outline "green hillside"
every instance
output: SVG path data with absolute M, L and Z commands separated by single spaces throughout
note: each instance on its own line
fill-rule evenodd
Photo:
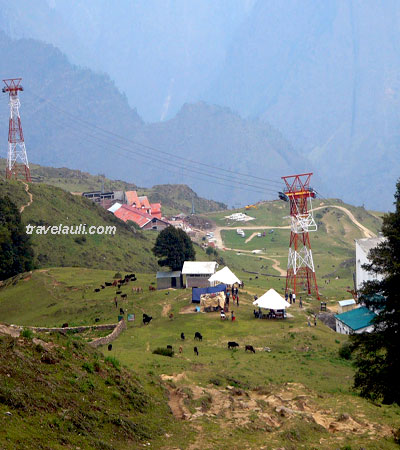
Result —
M 5 450 L 19 450 L 41 449 L 45 450 L 72 449 L 136 449 L 150 442 L 156 444 L 164 439 L 167 431 L 172 434 L 177 431 L 177 424 L 169 410 L 163 389 L 151 374 L 141 378 L 121 367 L 117 359 L 93 350 L 84 344 L 79 337 L 72 338 L 59 335 L 40 335 L 33 338 L 16 338 L 0 336 L 0 447 Z M 184 429 L 180 426 L 180 437 L 185 438 Z
M 32 243 L 35 254 L 35 263 L 37 267 L 73 266 L 120 270 L 136 271 L 140 272 L 156 270 L 157 264 L 151 250 L 155 238 L 155 234 L 136 231 L 105 210 L 90 201 L 79 196 L 75 196 L 59 188 L 40 183 L 33 183 L 29 185 L 29 190 L 33 197 L 32 205 L 26 207 L 22 214 L 23 225 L 29 224 L 37 226 L 72 225 L 87 224 L 87 226 L 116 226 L 115 235 L 56 235 L 49 232 L 45 235 L 32 234 Z M 0 180 L 0 195 L 9 195 L 19 207 L 28 203 L 29 199 L 24 186 L 21 182 Z
M 191 189 L 186 185 L 171 184 L 165 185 L 156 185 L 151 188 L 147 188 L 139 187 L 134 184 L 119 180 L 114 180 L 107 178 L 103 175 L 93 175 L 83 171 L 64 168 L 56 168 L 43 166 L 36 164 L 30 164 L 30 169 L 32 177 L 36 181 L 58 187 L 70 192 L 78 193 L 96 190 L 100 190 L 104 182 L 104 190 L 137 190 L 139 195 L 147 195 L 151 202 L 161 202 L 162 206 L 162 214 L 169 215 L 182 213 L 189 214 L 192 210 L 192 198 L 196 213 L 204 213 L 226 209 L 228 207 L 224 203 L 218 202 L 200 197 Z M 0 179 L 5 172 L 6 159 L 0 158 Z

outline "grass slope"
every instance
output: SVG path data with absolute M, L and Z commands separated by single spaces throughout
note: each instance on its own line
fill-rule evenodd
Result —
M 83 343 L 78 337 L 39 335 L 40 339 L 0 337 L 0 447 L 5 450 L 24 449 L 47 449 L 52 450 L 69 448 L 94 449 L 135 449 L 151 441 L 160 441 L 166 432 L 176 431 L 176 425 L 166 403 L 164 392 L 155 377 L 148 375 L 143 379 L 121 367 L 118 360 L 93 350 Z
M 22 212 L 22 220 L 24 224 L 43 225 L 47 227 L 51 225 L 72 225 L 87 224 L 87 226 L 116 226 L 116 235 L 88 235 L 83 236 L 49 234 L 43 235 L 32 234 L 32 242 L 35 254 L 36 265 L 40 267 L 61 266 L 73 266 L 103 268 L 108 268 L 114 270 L 143 271 L 155 270 L 157 266 L 156 261 L 151 251 L 155 237 L 153 233 L 135 232 L 127 225 L 105 210 L 97 206 L 92 202 L 79 196 L 75 196 L 59 188 L 43 184 L 30 184 L 29 189 L 33 197 L 33 203 Z M 0 195 L 9 195 L 18 206 L 28 203 L 29 198 L 24 189 L 24 185 L 20 182 L 0 180 Z
M 303 311 L 295 305 L 288 310 L 292 316 L 284 322 L 253 319 L 252 294 L 262 285 L 265 291 L 266 283 L 259 279 L 246 282 L 246 292 L 241 292 L 239 308 L 235 306 L 236 322 L 221 322 L 218 313 L 202 314 L 180 314 L 190 306 L 190 290 L 149 291 L 146 287 L 155 280 L 152 274 L 139 274 L 137 282 L 122 289 L 129 297 L 116 308 L 113 302 L 114 288 L 109 287 L 95 294 L 92 288 L 112 276 L 112 272 L 66 268 L 34 272 L 31 277 L 21 277 L 0 290 L 0 321 L 19 323 L 26 325 L 56 325 L 66 321 L 77 325 L 92 323 L 96 316 L 103 322 L 114 321 L 121 305 L 136 316 L 135 322 L 128 324 L 128 329 L 113 344 L 111 355 L 136 372 L 140 380 L 159 375 L 171 393 L 172 398 L 191 420 L 181 422 L 182 430 L 161 442 L 152 442 L 152 447 L 165 449 L 182 448 L 228 449 L 233 448 L 321 448 L 328 449 L 345 448 L 392 449 L 396 448 L 391 432 L 400 426 L 400 408 L 396 406 L 377 406 L 357 396 L 351 389 L 353 373 L 352 363 L 338 357 L 338 350 L 347 337 L 336 333 L 319 322 L 316 327 L 307 327 L 307 315 L 318 310 L 318 301 L 306 299 Z M 152 354 L 153 349 L 171 344 L 177 354 L 172 358 Z M 140 322 L 143 311 L 153 316 L 153 321 L 146 327 Z M 239 351 L 228 351 L 226 344 L 229 339 L 240 343 Z M 256 349 L 256 355 L 244 352 L 244 344 L 252 344 Z M 145 287 L 143 294 L 132 293 L 132 285 Z M 203 342 L 192 340 L 196 330 L 203 334 Z M 300 412 L 278 412 L 281 406 Z M 194 344 L 199 348 L 199 357 L 193 354 Z M 271 347 L 271 354 L 261 351 L 264 346 Z M 185 332 L 186 340 L 181 342 L 180 332 Z M 274 286 L 279 281 L 273 278 L 270 285 Z M 173 321 L 167 317 L 171 311 L 174 315 Z M 179 346 L 183 346 L 183 353 L 177 353 Z

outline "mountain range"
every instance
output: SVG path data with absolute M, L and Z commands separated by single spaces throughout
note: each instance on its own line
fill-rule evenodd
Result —
M 395 182 L 400 172 L 399 143 L 400 64 L 398 46 L 400 39 L 400 4 L 394 0 L 384 2 L 348 0 L 289 0 L 279 3 L 272 0 L 226 0 L 195 2 L 150 0 L 109 2 L 105 0 L 94 1 L 40 0 L 34 3 L 24 0 L 11 4 L 0 0 L 0 25 L 14 50 L 29 43 L 30 49 L 10 56 L 11 49 L 4 49 L 1 72 L 22 74 L 27 85 L 25 97 L 33 87 L 44 97 L 75 116 L 74 126 L 84 128 L 80 118 L 150 147 L 155 145 L 182 158 L 194 154 L 201 163 L 224 164 L 252 175 L 279 180 L 280 176 L 305 170 L 319 174 L 314 183 L 323 194 L 382 210 L 391 209 Z M 247 202 L 261 198 L 257 192 L 211 187 L 200 176 L 175 167 L 175 179 L 168 178 L 168 172 L 153 165 L 143 170 L 144 162 L 137 160 L 139 176 L 150 174 L 151 181 L 132 178 L 132 169 L 94 145 L 92 136 L 83 137 L 81 131 L 63 133 L 54 123 L 51 131 L 44 130 L 39 137 L 34 136 L 32 145 L 41 147 L 35 163 L 65 165 L 117 177 L 115 164 L 126 180 L 141 184 L 178 181 L 188 183 L 203 196 L 211 196 L 226 203 Z M 65 115 L 50 113 L 43 103 L 40 113 L 67 126 Z M 70 148 L 76 148 L 76 140 L 80 141 L 78 154 L 67 163 L 59 161 Z M 209 114 L 208 124 L 200 137 L 195 134 L 204 122 L 205 110 Z M 144 157 L 152 152 L 139 146 Z M 50 138 L 54 143 L 50 149 L 44 137 Z M 38 54 L 42 56 L 38 72 Z M 18 58 L 16 66 L 9 63 Z

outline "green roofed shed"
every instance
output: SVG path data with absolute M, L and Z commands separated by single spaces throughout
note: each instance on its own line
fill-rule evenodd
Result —
M 343 313 L 341 314 L 335 315 L 336 323 L 336 331 L 342 334 L 351 334 L 356 333 L 371 332 L 373 329 L 373 320 L 377 315 L 366 307 L 360 307 Z

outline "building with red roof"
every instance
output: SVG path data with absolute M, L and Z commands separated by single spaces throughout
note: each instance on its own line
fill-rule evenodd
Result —
M 142 210 L 128 205 L 121 205 L 121 207 L 114 211 L 114 215 L 125 222 L 130 221 L 135 223 L 142 229 L 162 230 L 168 226 L 169 226 L 169 223 Z

